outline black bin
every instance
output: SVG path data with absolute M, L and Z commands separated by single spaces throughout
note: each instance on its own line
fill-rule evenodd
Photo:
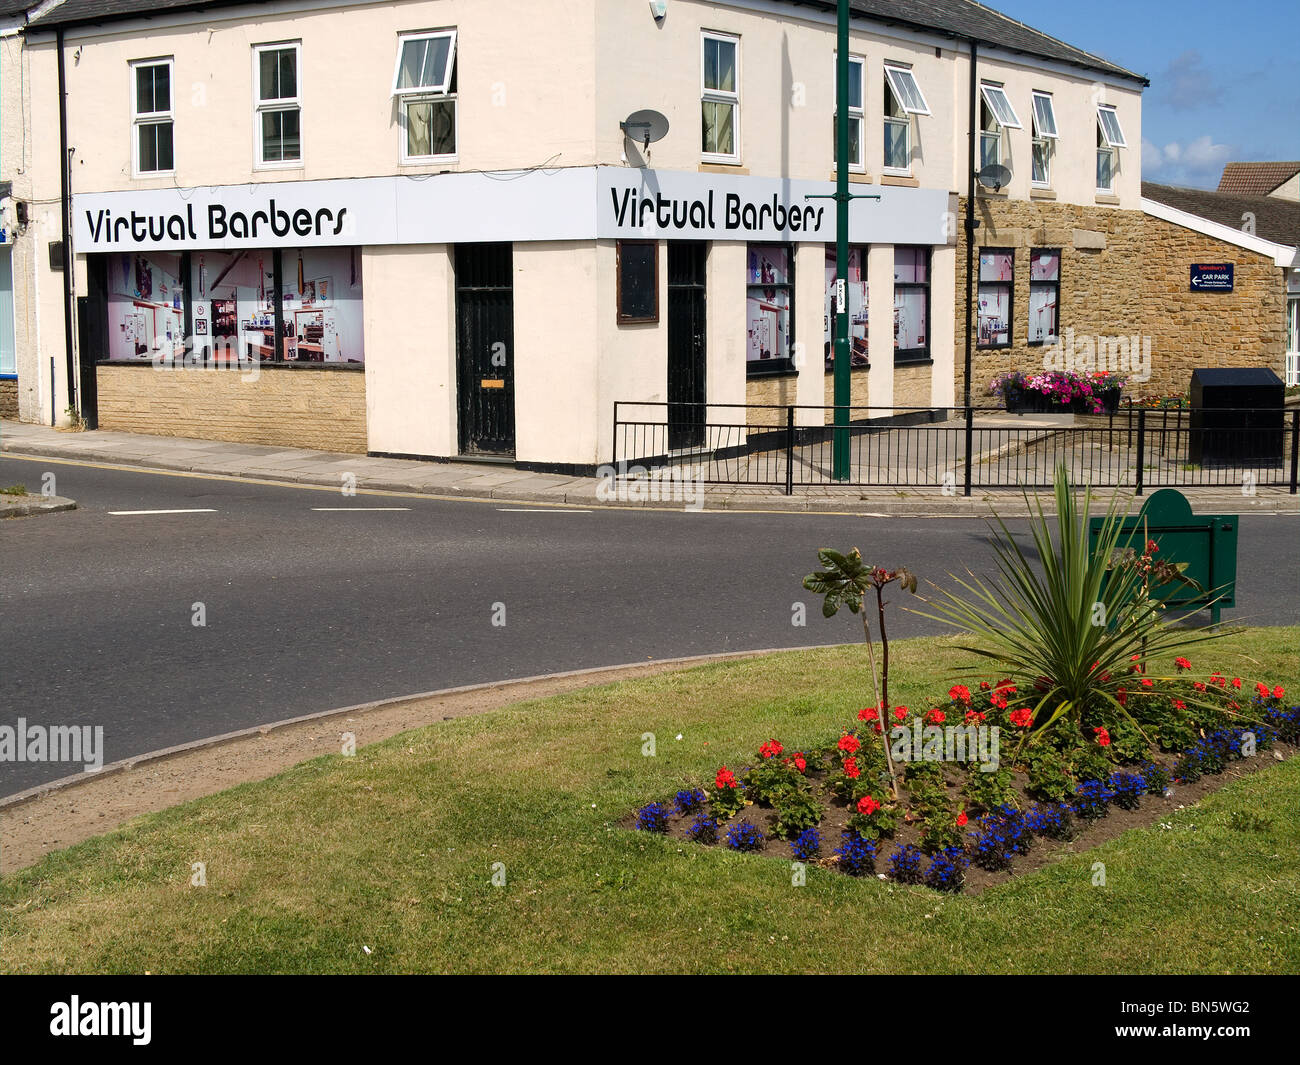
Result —
M 1193 370 L 1190 392 L 1189 462 L 1200 465 L 1281 463 L 1283 456 L 1284 426 L 1284 386 L 1282 380 L 1269 368 L 1217 368 Z

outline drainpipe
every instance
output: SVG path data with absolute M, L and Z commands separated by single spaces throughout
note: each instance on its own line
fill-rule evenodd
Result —
M 978 45 L 974 38 L 968 39 L 970 60 L 967 196 L 965 223 L 966 251 L 965 333 L 964 364 L 965 468 L 964 495 L 970 497 L 972 472 L 970 460 L 973 442 L 973 417 L 971 409 L 972 343 L 972 326 L 975 234 L 979 224 L 975 216 L 976 172 L 977 102 L 979 91 L 977 72 Z
M 61 232 L 64 310 L 64 332 L 68 406 L 75 410 L 77 406 L 77 386 L 73 336 L 74 316 L 71 233 L 70 222 L 71 215 L 69 153 L 67 124 L 65 51 L 64 30 L 60 27 L 57 31 L 57 73 L 58 77 L 61 199 Z

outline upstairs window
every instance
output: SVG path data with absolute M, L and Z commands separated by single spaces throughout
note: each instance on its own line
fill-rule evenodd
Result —
M 864 59 L 850 55 L 848 64 L 849 170 L 859 172 L 866 172 L 863 149 L 864 115 Z M 838 165 L 837 126 L 833 119 L 832 138 L 832 159 Z M 837 79 L 838 63 L 836 59 L 835 73 L 832 80 L 833 91 L 836 98 L 835 119 L 838 119 L 838 96 Z
M 740 157 L 739 142 L 739 77 L 738 73 L 739 39 L 733 36 L 706 32 L 702 36 L 702 153 L 704 159 L 720 162 L 738 162 Z
M 982 102 L 981 113 L 981 166 L 1002 164 L 1002 128 L 1022 129 L 1022 125 L 1003 87 L 993 83 L 981 83 Z
M 902 66 L 885 64 L 884 107 L 884 166 L 887 171 L 910 172 L 911 148 L 910 141 L 911 115 L 930 115 L 930 110 L 911 70 Z
M 137 175 L 164 174 L 174 171 L 174 118 L 172 80 L 172 59 L 143 61 L 132 64 L 133 85 L 134 169 Z
M 456 53 L 457 35 L 455 29 L 433 33 L 400 35 L 392 91 L 399 103 L 399 122 L 402 133 L 402 162 L 419 162 L 453 158 L 457 150 Z
M 292 166 L 300 164 L 302 159 L 300 76 L 300 43 L 256 46 L 255 61 L 257 84 L 256 123 L 257 131 L 258 166 Z
M 1050 187 L 1050 164 L 1053 145 L 1058 138 L 1058 134 L 1054 112 L 1052 96 L 1047 93 L 1035 91 L 1033 95 L 1032 134 L 1032 184 L 1037 187 L 1044 188 Z
M 1117 149 L 1127 147 L 1115 107 L 1111 105 L 1098 105 L 1097 163 L 1096 188 L 1098 192 L 1114 193 L 1114 176 L 1118 163 Z

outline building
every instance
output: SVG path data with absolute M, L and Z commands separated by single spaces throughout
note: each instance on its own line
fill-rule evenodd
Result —
M 585 471 L 615 456 L 614 404 L 640 404 L 646 419 L 670 423 L 669 447 L 699 447 L 705 423 L 735 420 L 734 405 L 800 405 L 799 424 L 823 424 L 831 394 L 829 351 L 834 225 L 834 117 L 835 4 L 818 0 L 568 0 L 401 0 L 395 3 L 65 0 L 30 19 L 23 54 L 31 130 L 66 130 L 66 153 L 48 131 L 31 146 L 30 277 L 22 279 L 40 332 L 19 354 L 23 417 L 41 421 L 73 408 L 103 428 L 430 458 L 483 458 L 535 468 Z M 1067 335 L 1122 338 L 1105 350 L 1138 368 L 1132 390 L 1171 388 L 1197 350 L 1165 350 L 1163 281 L 1187 273 L 1174 225 L 1147 212 L 1139 172 L 1144 78 L 966 0 L 853 0 L 850 94 L 852 184 L 851 234 L 852 401 L 882 416 L 906 407 L 942 411 L 965 399 L 966 205 L 975 200 L 972 400 L 1000 368 L 1051 365 Z M 625 119 L 651 107 L 668 118 L 668 134 L 650 143 Z M 1217 315 L 1256 292 L 1242 287 L 1205 311 Z M 1221 262 L 1238 248 L 1206 236 Z M 1154 334 L 1149 366 L 1135 359 Z
M 1300 203 L 1300 161 L 1285 162 L 1230 162 L 1226 164 L 1217 189 L 1219 193 L 1238 196 L 1267 196 Z

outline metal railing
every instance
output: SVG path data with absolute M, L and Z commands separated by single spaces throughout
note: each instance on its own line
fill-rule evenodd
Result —
M 1111 415 L 1013 414 L 1001 408 L 850 407 L 849 427 L 838 431 L 832 425 L 835 408 L 801 405 L 705 404 L 617 401 L 614 408 L 613 457 L 619 469 L 681 467 L 680 472 L 704 483 L 782 487 L 787 495 L 796 489 L 835 485 L 908 488 L 927 487 L 968 495 L 974 490 L 1050 486 L 1058 463 L 1064 463 L 1076 483 L 1130 488 L 1137 494 L 1157 487 L 1285 487 L 1296 494 L 1300 438 L 1300 406 L 1277 410 L 1121 408 Z M 836 482 L 832 476 L 833 434 L 849 434 L 850 478 Z

